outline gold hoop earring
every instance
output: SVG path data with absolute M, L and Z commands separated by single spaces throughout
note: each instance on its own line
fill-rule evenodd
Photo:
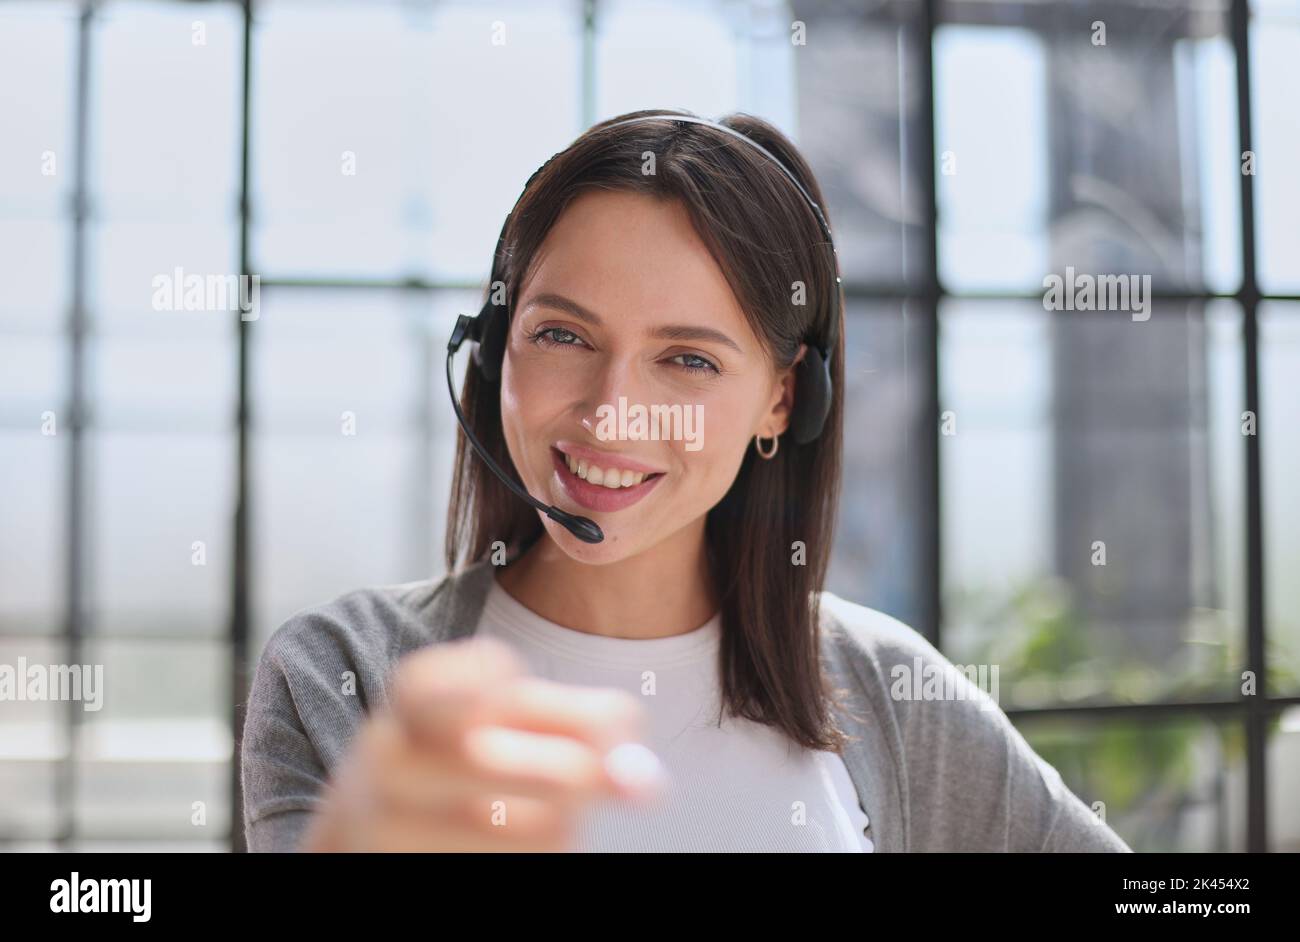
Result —
M 755 435 L 755 448 L 762 458 L 769 460 L 776 454 L 779 447 L 779 437 L 774 436 L 770 439 L 773 443 L 770 451 L 764 451 L 761 441 L 761 436 Z

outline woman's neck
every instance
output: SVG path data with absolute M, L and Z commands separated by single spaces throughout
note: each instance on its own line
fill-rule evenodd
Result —
M 572 560 L 545 532 L 525 553 L 495 574 L 498 582 L 510 595 L 544 619 L 577 630 L 611 637 L 645 639 L 677 635 L 697 629 L 718 612 L 719 602 L 709 569 L 702 519 L 695 532 L 683 531 L 653 549 L 613 564 L 591 565 Z

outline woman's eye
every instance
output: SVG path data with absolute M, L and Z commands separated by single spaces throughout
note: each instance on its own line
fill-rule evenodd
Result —
M 685 361 L 680 363 L 681 366 L 689 371 L 696 372 L 707 372 L 716 374 L 720 372 L 717 366 L 706 358 L 695 354 L 681 354 L 674 357 L 674 361 Z
M 585 343 L 579 335 L 563 327 L 545 327 L 528 334 L 529 341 L 540 346 L 566 346 L 570 347 L 585 346 Z M 721 371 L 718 366 L 705 357 L 695 354 L 686 353 L 673 356 L 669 359 L 688 372 L 720 375 Z
M 575 341 L 580 343 L 581 339 L 573 332 L 561 327 L 551 327 L 538 330 L 530 335 L 529 339 L 535 343 L 571 346 L 577 345 Z

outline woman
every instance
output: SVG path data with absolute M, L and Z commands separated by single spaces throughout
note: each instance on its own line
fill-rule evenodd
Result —
M 470 331 L 478 343 L 461 395 L 464 422 L 489 459 L 485 462 L 460 438 L 447 532 L 447 578 L 358 590 L 292 617 L 270 640 L 253 681 L 242 748 L 246 832 L 251 850 L 732 850 L 736 851 L 1128 850 L 1029 747 L 991 699 L 910 628 L 823 590 L 839 487 L 843 391 L 842 293 L 819 188 L 796 148 L 767 122 L 739 114 L 718 126 L 682 112 L 638 112 L 598 124 L 535 173 L 503 228 L 487 304 Z M 942 680 L 940 697 L 913 697 L 899 678 L 911 670 Z M 494 474 L 489 462 L 518 478 L 531 503 Z

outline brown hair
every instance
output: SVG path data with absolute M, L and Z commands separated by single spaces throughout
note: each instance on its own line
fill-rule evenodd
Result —
M 636 111 L 596 124 L 543 166 L 524 191 L 506 227 L 500 269 L 511 311 L 543 240 L 570 201 L 587 188 L 625 190 L 680 202 L 724 273 L 752 329 L 780 370 L 791 366 L 802 341 L 826 343 L 831 317 L 842 317 L 835 261 L 813 211 L 782 171 L 759 151 L 710 126 L 665 120 L 610 128 L 621 120 L 665 111 Z M 711 570 L 722 602 L 721 685 L 723 706 L 734 715 L 779 728 L 806 748 L 840 750 L 844 740 L 827 706 L 830 695 L 820 661 L 819 595 L 828 567 L 841 479 L 843 388 L 843 327 L 840 323 L 832 356 L 833 399 L 821 436 L 802 446 L 786 435 L 775 458 L 761 461 L 749 448 L 729 492 L 707 513 L 706 534 Z M 459 433 L 445 544 L 447 569 L 487 556 L 495 540 L 522 550 L 542 535 L 540 514 L 513 495 L 475 456 Z M 470 427 L 501 467 L 516 474 L 505 443 L 497 387 L 468 368 L 460 400 Z M 783 163 L 824 210 L 821 192 L 806 162 L 783 134 L 764 120 L 738 112 L 719 122 L 753 139 Z M 806 285 L 805 303 L 793 304 L 793 282 Z M 805 546 L 804 565 L 791 564 L 796 540 Z M 655 172 L 642 173 L 645 153 L 654 154 Z

